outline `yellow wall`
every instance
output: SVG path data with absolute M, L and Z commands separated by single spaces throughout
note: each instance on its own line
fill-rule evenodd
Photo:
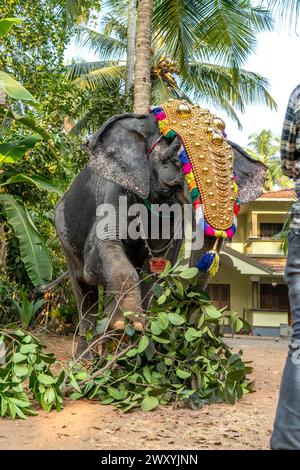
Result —
M 245 245 L 244 249 L 244 253 L 249 254 L 258 255 L 275 255 L 276 257 L 280 255 L 283 256 L 281 249 L 281 241 L 279 240 L 265 239 L 260 239 L 254 240 L 256 239 L 252 240 L 249 240 Z
M 210 281 L 210 284 L 230 284 L 230 311 L 237 311 L 241 317 L 244 309 L 246 310 L 252 307 L 252 286 L 248 276 L 244 276 L 239 273 L 236 269 L 221 265 L 218 273 L 215 278 Z
M 254 201 L 242 207 L 242 211 L 238 219 L 238 228 L 232 242 L 227 245 L 238 252 L 254 255 L 256 254 L 279 257 L 280 253 L 279 249 L 280 241 L 272 240 L 250 240 L 246 247 L 245 242 L 253 235 L 252 224 L 252 212 L 257 212 L 257 234 L 260 235 L 260 222 L 284 223 L 286 216 L 293 202 L 291 201 Z M 243 275 L 235 268 L 230 267 L 225 264 L 221 264 L 219 271 L 215 278 L 210 281 L 210 284 L 230 284 L 230 311 L 237 311 L 241 318 L 245 311 L 245 318 L 251 325 L 255 326 L 278 327 L 282 324 L 288 324 L 288 316 L 287 312 L 260 311 L 251 311 L 252 307 L 252 283 L 249 275 Z M 260 283 L 271 283 L 274 279 L 278 282 L 283 282 L 282 278 L 276 278 L 260 276 Z
M 282 324 L 287 324 L 288 322 L 288 314 L 283 312 L 275 312 L 271 311 L 269 312 L 253 312 L 253 318 L 252 316 L 253 326 L 279 327 L 281 323 Z
M 286 215 L 288 213 L 293 202 L 291 201 L 255 201 L 248 204 L 244 207 L 245 213 L 240 214 L 238 218 L 238 228 L 232 242 L 227 245 L 242 253 L 256 255 L 254 254 L 278 255 L 280 254 L 279 247 L 281 242 L 273 240 L 264 240 L 261 245 L 260 242 L 251 241 L 245 246 L 246 241 L 253 236 L 252 221 L 252 214 L 254 211 L 257 215 L 257 237 L 260 233 L 260 223 L 264 222 L 275 223 L 285 223 Z
M 238 216 L 238 227 L 236 232 L 232 240 L 232 242 L 228 243 L 228 246 L 242 253 L 244 252 L 244 243 L 247 238 L 247 218 L 246 214 L 245 214 Z

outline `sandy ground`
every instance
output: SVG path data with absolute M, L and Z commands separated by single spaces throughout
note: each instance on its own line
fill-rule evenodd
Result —
M 278 395 L 280 379 L 286 355 L 288 342 L 282 339 L 277 342 L 273 339 L 239 337 L 228 341 L 236 351 L 243 348 L 245 360 L 253 361 L 254 370 L 252 377 L 255 381 L 255 392 L 246 396 L 233 406 L 226 404 L 209 405 L 198 411 L 168 407 L 162 407 L 150 413 L 136 411 L 124 414 L 110 406 L 101 405 L 96 402 L 82 401 L 66 401 L 64 410 L 59 413 L 55 411 L 48 413 L 40 411 L 38 416 L 29 418 L 25 421 L 4 419 L 0 420 L 0 449 L 134 449 L 261 449 L 268 449 Z M 61 360 L 67 359 L 71 349 L 71 340 L 64 338 L 52 338 L 48 341 L 48 349 L 54 351 Z

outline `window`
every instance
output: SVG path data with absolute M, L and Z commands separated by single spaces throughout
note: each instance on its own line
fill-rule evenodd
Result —
M 289 310 L 288 290 L 287 286 L 282 284 L 277 284 L 276 286 L 272 286 L 272 284 L 260 284 L 260 308 L 262 309 Z
M 283 223 L 260 223 L 260 237 L 265 238 L 269 238 L 276 234 L 277 234 L 281 231 L 283 227 Z
M 207 290 L 210 296 L 213 305 L 218 308 L 222 308 L 227 306 L 229 310 L 230 308 L 230 285 L 226 284 L 209 284 L 207 288 Z

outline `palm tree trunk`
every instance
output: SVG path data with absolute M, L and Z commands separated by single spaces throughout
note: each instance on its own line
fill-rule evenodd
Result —
M 150 80 L 151 58 L 151 29 L 153 6 L 153 0 L 140 0 L 138 8 L 137 26 L 136 45 L 136 58 L 135 69 L 134 92 L 134 112 L 139 113 L 148 113 L 150 104 L 150 89 L 151 85 Z
M 125 94 L 128 96 L 133 85 L 134 81 L 134 71 L 135 59 L 136 25 L 136 10 L 137 0 L 128 0 L 128 9 L 127 32 L 127 58 L 126 71 Z

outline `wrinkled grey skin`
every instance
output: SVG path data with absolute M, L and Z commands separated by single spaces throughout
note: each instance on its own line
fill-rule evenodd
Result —
M 56 229 L 66 257 L 75 295 L 80 319 L 80 341 L 77 352 L 79 355 L 86 345 L 84 337 L 87 329 L 95 327 L 98 295 L 97 286 L 103 286 L 107 294 L 117 294 L 107 308 L 109 314 L 114 307 L 114 314 L 111 325 L 123 318 L 122 311 L 140 312 L 142 301 L 138 272 L 139 268 L 147 266 L 148 254 L 143 240 L 119 240 L 120 234 L 127 230 L 128 220 L 124 220 L 117 228 L 117 236 L 113 239 L 101 239 L 101 234 L 97 234 L 96 227 L 100 219 L 96 214 L 97 206 L 106 203 L 113 204 L 118 213 L 119 196 L 126 195 L 131 203 L 141 203 L 143 198 L 148 198 L 151 203 L 164 203 L 185 202 L 184 182 L 177 154 L 180 146 L 177 138 L 170 144 L 163 137 L 147 159 L 149 148 L 160 138 L 160 132 L 153 115 L 141 115 L 127 114 L 114 117 L 107 121 L 88 143 L 92 158 L 79 174 L 58 204 L 55 219 Z M 265 175 L 265 166 L 251 159 L 241 148 L 231 143 L 234 149 L 235 163 L 240 191 L 240 199 L 242 203 L 252 200 L 259 196 Z M 152 249 L 163 248 L 168 242 L 164 240 L 147 240 Z M 215 240 L 209 237 L 205 242 L 202 252 L 211 248 Z M 176 258 L 179 246 L 175 243 L 167 257 Z M 191 266 L 199 257 L 201 252 L 192 252 Z M 207 275 L 200 275 L 200 284 L 203 288 L 207 281 Z

